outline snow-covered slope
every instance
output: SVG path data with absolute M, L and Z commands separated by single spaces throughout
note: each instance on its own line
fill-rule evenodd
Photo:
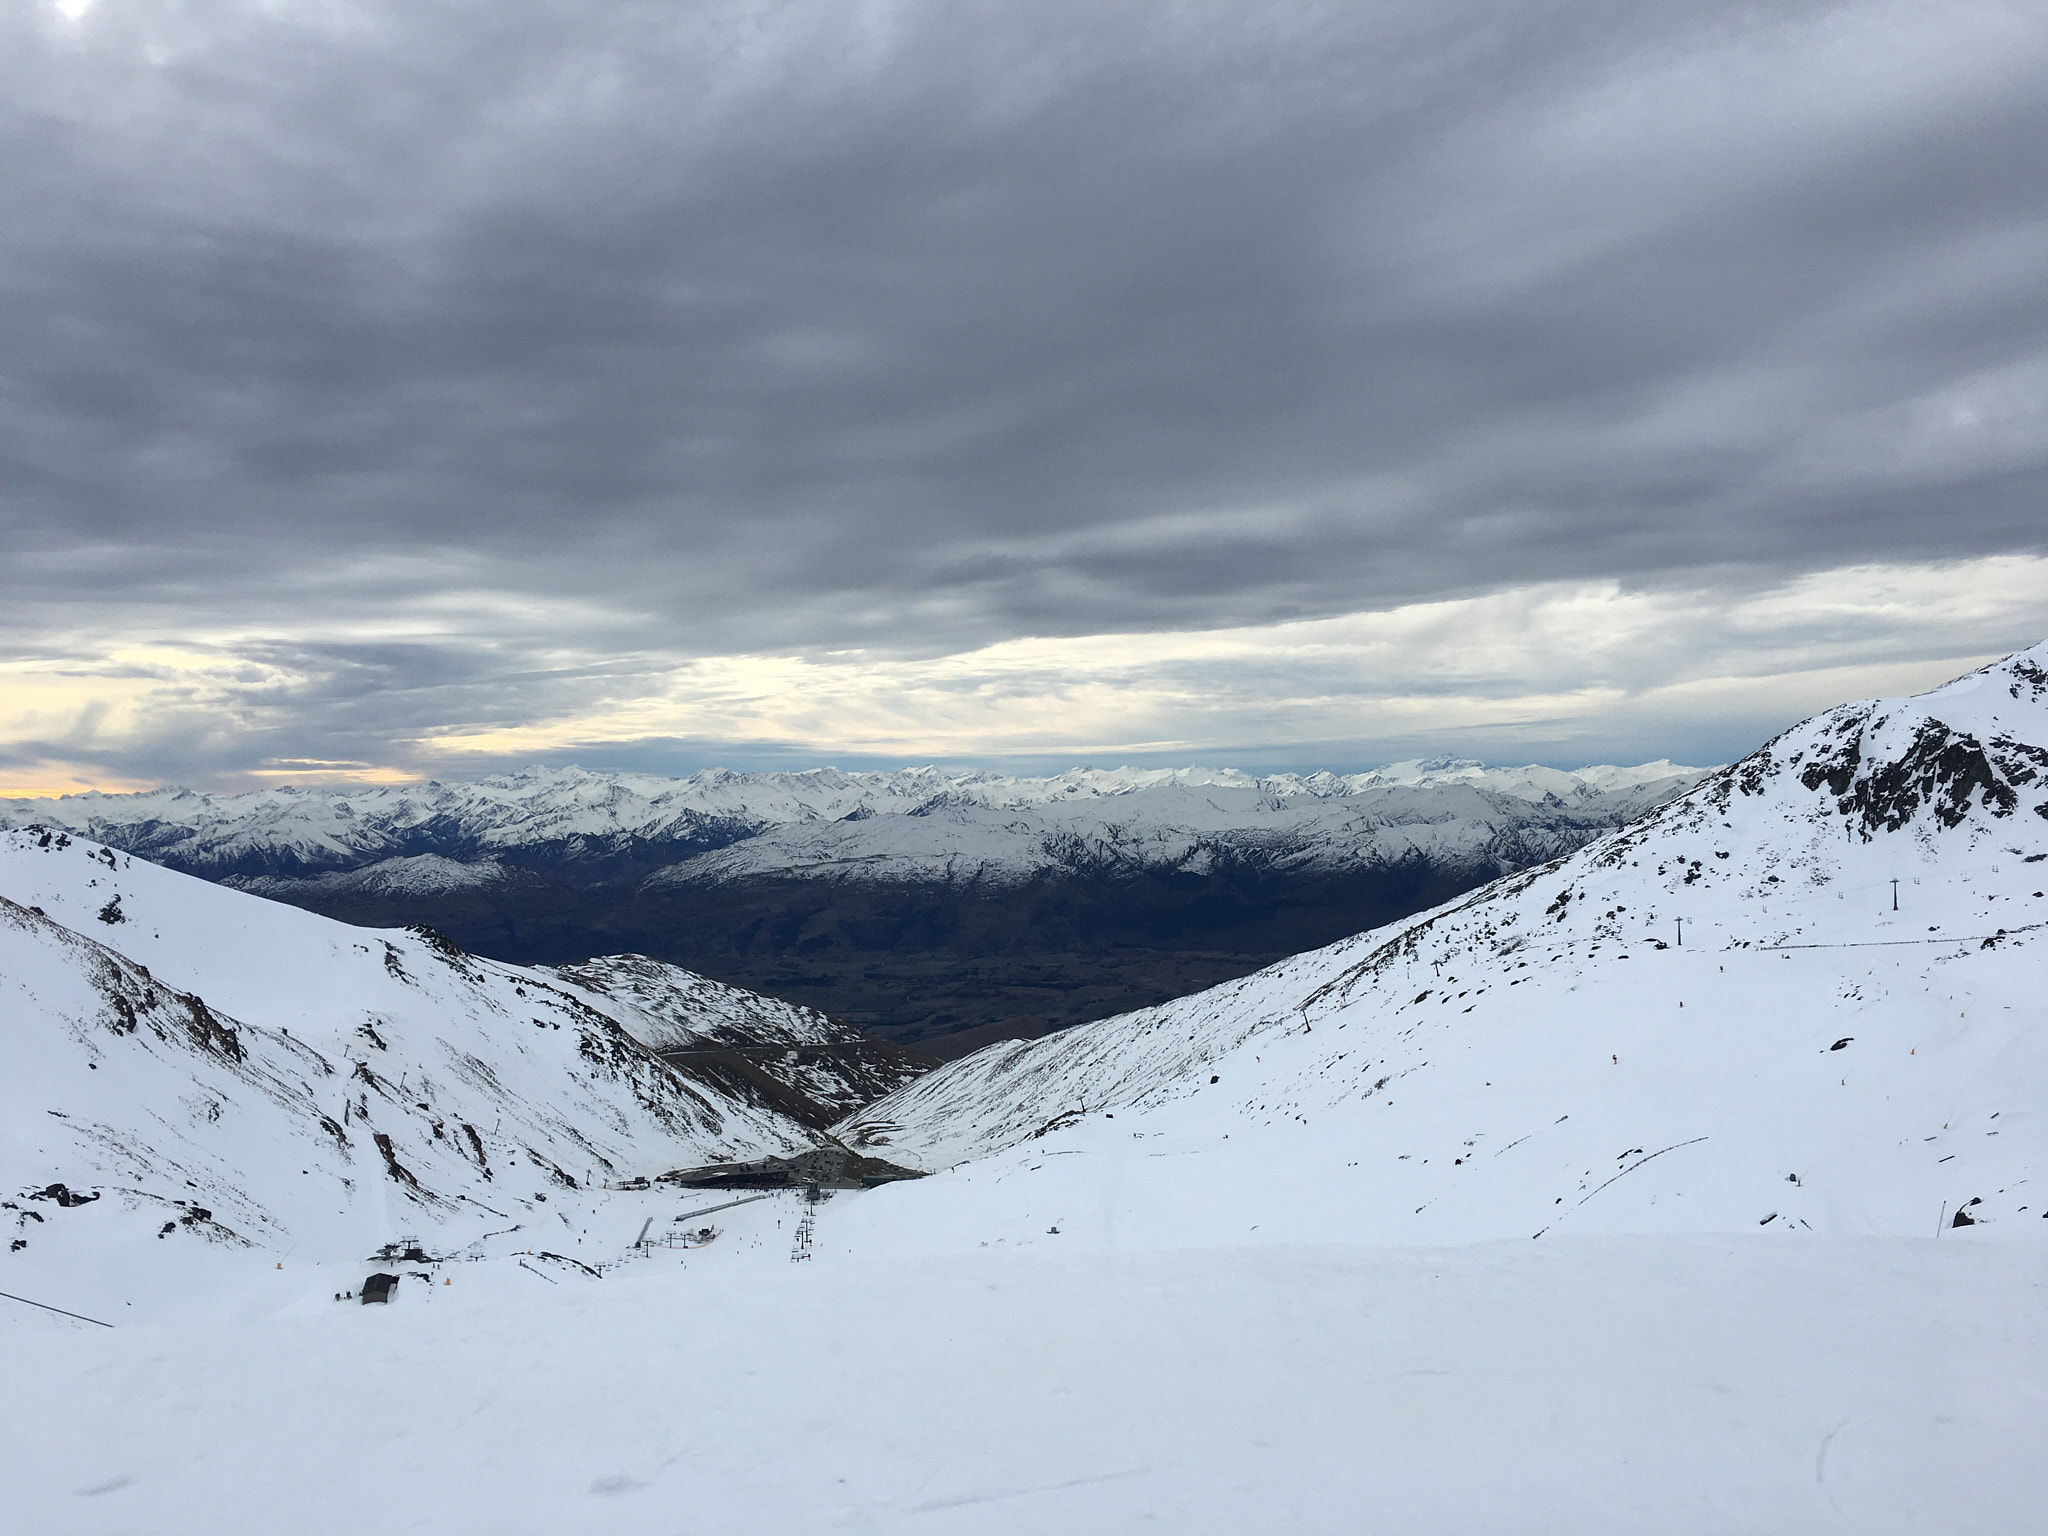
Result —
M 602 957 L 575 965 L 541 968 L 586 992 L 601 995 L 619 1008 L 622 1022 L 644 1044 L 656 1052 L 685 1050 L 713 1045 L 783 1048 L 818 1048 L 860 1037 L 818 1011 L 732 987 L 635 954 Z
M 806 1104 L 784 1106 L 821 1125 L 876 1099 L 930 1069 L 934 1062 L 907 1048 L 872 1039 L 814 1009 L 749 992 L 643 956 L 617 955 L 545 970 L 614 1015 L 636 1039 L 667 1060 L 695 1067 L 701 1076 L 721 1065 L 766 1077 L 801 1096 Z
M 1638 822 L 1546 867 L 1504 879 L 1456 902 L 1197 995 L 1031 1043 L 996 1045 L 911 1084 L 841 1127 L 849 1141 L 928 1168 L 993 1158 L 954 1184 L 961 1199 L 1025 1201 L 1018 1228 L 1079 1233 L 1209 1218 L 1309 1237 L 1338 1223 L 1382 1241 L 1463 1241 L 1555 1231 L 1810 1229 L 1932 1234 L 1939 1222 L 2048 1233 L 2048 1034 L 2039 1014 L 2048 929 L 2048 649 L 2042 645 L 1919 698 L 1846 705 L 1805 723 Z
M 701 773 L 685 779 L 541 769 L 469 783 L 208 795 L 180 789 L 0 802 L 0 826 L 55 825 L 183 870 L 277 896 L 299 881 L 328 897 L 362 890 L 436 893 L 515 878 L 518 866 L 632 875 L 654 865 L 666 880 L 726 880 L 764 874 L 900 880 L 1025 878 L 1038 870 L 1125 864 L 1200 869 L 1218 857 L 1248 858 L 1322 871 L 1396 862 L 1415 853 L 1510 868 L 1566 850 L 1691 783 L 1700 771 L 1665 763 L 1564 771 L 1441 761 L 1403 763 L 1364 774 L 1256 777 L 1229 770 L 1075 770 L 1045 779 L 918 767 L 893 773 Z
M 681 1073 L 654 1057 L 633 1035 L 676 1030 L 687 996 L 622 1001 L 557 977 L 469 957 L 430 933 L 360 930 L 209 884 L 59 833 L 0 833 L 0 1021 L 6 1048 L 0 1083 L 0 1186 L 7 1198 L 8 1274 L 62 1276 L 67 1295 L 128 1281 L 189 1245 L 357 1257 L 404 1231 L 442 1248 L 552 1218 L 548 1200 L 588 1201 L 594 1184 L 713 1160 L 797 1151 L 812 1138 L 774 1108 Z M 707 1029 L 732 1028 L 736 1003 L 725 997 Z

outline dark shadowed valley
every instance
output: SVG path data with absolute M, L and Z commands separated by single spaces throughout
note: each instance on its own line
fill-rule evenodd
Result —
M 1416 860 L 1392 868 L 1344 875 L 1293 876 L 1249 869 L 1190 873 L 1137 871 L 1117 876 L 1040 875 L 1014 886 L 834 882 L 769 878 L 709 886 L 579 888 L 535 879 L 442 893 L 283 887 L 275 894 L 311 910 L 367 927 L 430 923 L 468 950 L 515 963 L 566 963 L 593 954 L 638 952 L 735 985 L 805 1004 L 873 1034 L 949 1059 L 1000 1038 L 1027 1038 L 1186 994 L 1443 901 L 1492 875 Z

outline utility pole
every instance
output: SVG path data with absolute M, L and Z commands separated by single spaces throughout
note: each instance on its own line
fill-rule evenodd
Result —
M 1677 944 L 1682 947 L 1683 940 L 1683 918 L 1676 919 L 1677 927 Z
M 1890 882 L 1892 889 L 1892 911 L 1899 911 L 1898 900 L 1898 886 L 1899 882 L 1895 877 Z

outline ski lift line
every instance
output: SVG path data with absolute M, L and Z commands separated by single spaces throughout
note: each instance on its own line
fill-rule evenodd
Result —
M 1881 941 L 1842 941 L 1830 943 L 1781 944 L 1755 946 L 1759 951 L 1772 952 L 1795 950 L 1864 947 L 1892 947 L 1922 945 L 1945 945 L 2001 941 L 2045 928 L 2048 924 L 2036 923 L 1990 935 L 1966 935 Z
M 679 1222 L 714 1213 L 757 1201 L 774 1198 L 774 1193 L 754 1195 L 673 1217 L 673 1221 Z
M 1758 954 L 1793 950 L 1975 943 L 2008 939 L 2048 927 L 2048 923 L 2033 923 L 2010 929 L 2001 934 L 1983 935 L 1961 935 L 1916 939 L 1769 944 L 1751 941 L 1733 940 L 1723 948 L 1722 953 L 1745 947 Z M 1538 948 L 1556 951 L 1569 951 L 1605 944 L 1618 947 L 1636 943 L 1657 945 L 1654 935 L 1616 935 L 1604 938 L 1557 938 L 1540 945 L 1531 942 L 1538 934 L 1512 936 L 1524 940 L 1520 945 L 1498 952 L 1504 956 Z
M 715 1046 L 681 1047 L 657 1050 L 653 1053 L 664 1059 L 723 1056 L 727 1055 L 781 1057 L 793 1054 L 799 1057 L 834 1056 L 857 1053 L 872 1048 L 873 1041 L 854 1044 L 838 1044 L 774 1046 Z
M 103 1327 L 112 1328 L 114 1325 L 51 1305 L 5 1292 L 0 1292 L 0 1297 L 19 1302 Z

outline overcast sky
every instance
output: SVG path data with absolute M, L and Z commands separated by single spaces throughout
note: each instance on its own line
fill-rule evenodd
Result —
M 470 775 L 529 761 L 646 768 L 972 761 L 1034 768 L 1127 761 L 1350 768 L 1435 751 L 1502 761 L 1723 760 L 1818 706 L 1927 684 L 2048 634 L 2048 3 L 1644 4 L 1639 0 L 813 3 L 13 0 L 0 21 L 0 788 Z

